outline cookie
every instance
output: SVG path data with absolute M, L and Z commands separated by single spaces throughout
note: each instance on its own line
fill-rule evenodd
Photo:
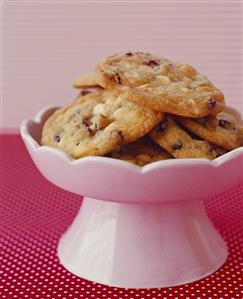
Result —
M 126 161 L 135 164 L 139 166 L 143 166 L 150 163 L 157 161 L 174 158 L 156 144 L 147 138 L 142 138 L 134 142 L 124 145 L 123 145 L 118 149 L 114 151 L 109 155 L 110 157 Z
M 66 107 L 59 109 L 48 119 L 43 128 L 42 137 L 42 144 L 54 147 L 62 150 L 77 158 L 90 155 L 103 155 L 109 153 L 123 143 L 129 143 L 141 137 L 151 130 L 163 117 L 162 113 L 155 112 L 136 104 L 126 101 L 121 98 L 117 98 L 112 92 L 104 91 L 98 91 L 81 96 L 72 103 Z
M 204 158 L 213 159 L 217 157 L 216 151 L 215 151 L 210 143 L 206 141 L 195 140 L 188 134 L 175 122 L 171 116 L 167 116 L 164 120 L 157 125 L 149 134 L 150 138 L 159 145 L 172 155 L 173 157 L 178 158 Z
M 216 118 L 217 122 L 216 126 L 211 126 L 207 124 L 207 118 L 203 119 L 193 119 L 181 117 L 176 118 L 179 123 L 195 134 L 203 139 L 215 144 L 227 150 L 232 150 L 238 147 L 243 146 L 243 128 L 231 114 L 225 112 L 218 114 Z
M 96 79 L 96 77 L 94 73 L 90 73 L 88 74 L 84 74 L 79 76 L 73 83 L 73 87 L 75 88 L 92 87 L 98 86 Z
M 223 110 L 224 106 L 224 94 L 218 89 L 203 75 L 196 70 L 190 65 L 174 63 L 167 59 L 157 57 L 147 53 L 138 52 L 134 53 L 129 52 L 125 54 L 115 54 L 104 59 L 96 68 L 96 80 L 101 87 L 108 89 L 116 89 L 122 94 L 125 99 L 147 107 L 153 110 L 165 112 L 187 117 L 201 117 L 212 114 L 214 115 Z

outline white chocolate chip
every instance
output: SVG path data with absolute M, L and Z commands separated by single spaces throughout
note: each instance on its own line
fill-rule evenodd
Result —
M 156 82 L 157 82 L 163 85 L 167 85 L 171 82 L 170 81 L 169 77 L 161 75 L 158 75 L 156 78 Z
M 94 115 L 101 114 L 105 115 L 105 108 L 104 104 L 100 104 L 96 105 L 93 109 L 93 113 L 96 114 Z

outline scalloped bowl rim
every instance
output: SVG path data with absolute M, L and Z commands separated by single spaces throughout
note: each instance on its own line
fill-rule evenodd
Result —
M 194 164 L 203 165 L 201 164 L 217 167 L 227 162 L 236 156 L 243 154 L 243 146 L 235 149 L 213 160 L 202 158 L 171 159 L 153 162 L 146 165 L 142 167 L 135 165 L 129 162 L 108 157 L 94 156 L 88 156 L 77 159 L 75 159 L 67 153 L 61 150 L 52 147 L 39 145 L 35 139 L 31 135 L 28 130 L 28 126 L 31 122 L 37 124 L 37 125 L 42 123 L 42 120 L 45 113 L 52 109 L 59 108 L 55 106 L 44 106 L 35 116 L 33 119 L 26 119 L 22 121 L 20 128 L 20 132 L 23 139 L 28 142 L 28 143 L 34 151 L 50 153 L 54 153 L 59 156 L 66 160 L 70 165 L 77 165 L 81 164 L 86 161 L 95 162 L 99 162 L 97 161 L 108 163 L 122 167 L 130 168 L 130 169 L 139 173 L 144 173 L 160 168 L 167 167 L 170 165 L 187 165 Z M 228 106 L 229 109 L 234 111 L 235 114 L 240 118 L 241 116 L 239 112 L 232 107 Z

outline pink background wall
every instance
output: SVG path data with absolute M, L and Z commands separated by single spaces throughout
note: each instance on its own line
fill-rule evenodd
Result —
M 240 2 L 229 1 L 205 2 L 168 1 L 154 2 L 117 2 L 99 1 L 95 2 L 69 1 L 47 1 L 42 2 L 28 1 L 4 1 L 3 11 L 3 127 L 8 128 L 17 128 L 22 119 L 33 116 L 37 111 L 45 105 L 63 105 L 74 98 L 77 92 L 71 87 L 72 80 L 80 74 L 92 70 L 97 61 L 105 55 L 122 50 L 136 50 L 153 52 L 178 61 L 192 64 L 203 72 L 220 88 L 224 91 L 227 102 L 242 110 L 241 67 L 242 37 L 241 16 L 242 12 Z

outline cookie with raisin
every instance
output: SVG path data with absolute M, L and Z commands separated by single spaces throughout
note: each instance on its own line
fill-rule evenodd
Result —
M 100 62 L 96 68 L 95 74 L 97 83 L 104 88 L 109 89 L 116 89 L 125 99 L 147 107 L 153 110 L 174 114 L 187 117 L 202 117 L 208 115 L 215 115 L 224 109 L 224 94 L 217 88 L 202 74 L 190 65 L 177 63 L 171 61 L 165 58 L 161 58 L 147 53 L 137 52 L 135 53 L 129 52 L 124 54 L 117 54 L 107 57 Z
M 232 150 L 238 147 L 243 146 L 243 125 L 231 114 L 227 112 L 221 112 L 216 117 L 216 126 L 211 127 L 208 123 L 207 117 L 204 120 L 200 119 L 195 119 L 180 117 L 176 118 L 179 123 L 186 128 L 195 134 L 203 139 L 221 147 L 227 150 Z
M 214 148 L 209 142 L 200 140 L 195 140 L 180 127 L 174 120 L 172 116 L 167 115 L 167 117 L 158 124 L 149 134 L 150 138 L 168 152 L 175 158 L 206 158 L 211 160 L 216 158 L 217 154 Z
M 60 149 L 68 153 L 75 158 L 78 158 L 91 155 L 103 155 L 112 151 L 122 144 L 131 142 L 141 137 L 151 130 L 163 117 L 162 113 L 154 111 L 118 97 L 111 92 L 101 90 L 96 92 L 86 94 L 77 98 L 76 100 L 66 107 L 56 110 L 46 122 L 43 127 L 41 144 L 51 146 Z

